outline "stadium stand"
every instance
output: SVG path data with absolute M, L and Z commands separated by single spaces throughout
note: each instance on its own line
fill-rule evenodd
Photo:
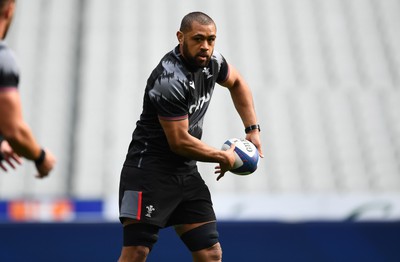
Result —
M 33 170 L 28 164 L 7 175 L 0 174 L 0 199 L 69 197 L 79 199 L 115 199 L 118 189 L 119 173 L 135 122 L 141 111 L 141 102 L 147 77 L 160 58 L 176 44 L 175 34 L 183 15 L 190 11 L 201 10 L 211 14 L 218 26 L 217 49 L 242 72 L 253 89 L 258 114 L 262 128 L 265 156 L 255 174 L 247 179 L 231 175 L 216 183 L 213 173 L 214 165 L 201 163 L 200 167 L 213 194 L 242 195 L 249 192 L 266 196 L 287 194 L 297 196 L 359 194 L 371 197 L 388 193 L 396 195 L 390 200 L 399 211 L 400 175 L 400 22 L 400 2 L 395 0 L 325 0 L 278 0 L 170 1 L 158 0 L 140 1 L 122 0 L 110 2 L 105 0 L 87 1 L 76 0 L 62 1 L 31 0 L 18 2 L 18 11 L 7 42 L 17 53 L 22 69 L 21 93 L 25 107 L 25 116 L 44 145 L 53 149 L 58 158 L 58 165 L 51 177 L 43 181 L 37 181 L 30 175 Z M 218 148 L 229 137 L 243 136 L 243 128 L 224 90 L 217 89 L 206 122 L 204 140 Z

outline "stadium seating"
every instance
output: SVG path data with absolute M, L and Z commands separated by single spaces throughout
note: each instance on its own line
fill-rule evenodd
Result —
M 118 189 L 119 174 L 135 123 L 140 113 L 144 87 L 148 76 L 161 57 L 177 44 L 175 36 L 182 16 L 193 10 L 202 10 L 214 18 L 218 27 L 217 49 L 243 74 L 252 88 L 262 134 L 265 156 L 255 174 L 247 178 L 228 175 L 217 184 L 213 175 L 214 165 L 200 163 L 200 169 L 213 194 L 245 194 L 249 192 L 261 194 L 367 194 L 400 193 L 400 32 L 400 3 L 395 0 L 378 1 L 346 0 L 252 0 L 195 1 L 159 0 L 137 1 L 126 0 L 114 1 L 99 0 L 93 1 L 52 1 L 18 1 L 18 12 L 7 43 L 16 51 L 22 71 L 20 88 L 24 106 L 24 115 L 42 144 L 52 149 L 58 158 L 58 166 L 50 178 L 38 182 L 32 177 L 33 167 L 28 163 L 16 171 L 0 175 L 0 199 L 32 197 L 43 198 L 67 196 L 80 199 L 116 198 Z M 234 110 L 227 91 L 217 87 L 205 122 L 204 141 L 219 148 L 227 138 L 244 135 L 242 125 Z

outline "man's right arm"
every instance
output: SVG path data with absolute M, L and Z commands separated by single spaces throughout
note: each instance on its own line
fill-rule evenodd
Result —
M 17 88 L 8 88 L 8 89 L 0 92 L 0 115 L 2 116 L 0 119 L 0 132 L 4 138 L 11 146 L 16 154 L 33 161 L 38 160 L 43 153 L 41 147 L 36 141 L 28 125 L 24 122 L 22 114 L 22 108 L 19 93 Z M 49 150 L 44 151 L 45 156 L 42 162 L 37 164 L 36 166 L 39 173 L 37 177 L 45 177 L 52 170 L 55 163 L 55 158 Z
M 219 174 L 217 180 L 224 176 L 225 173 L 233 167 L 235 161 L 234 148 L 233 144 L 230 149 L 226 151 L 216 149 L 210 146 L 189 134 L 188 130 L 189 122 L 187 118 L 178 120 L 166 120 L 160 117 L 158 118 L 166 136 L 171 150 L 176 153 L 187 158 L 199 161 L 219 163 L 219 166 L 216 167 L 216 174 Z

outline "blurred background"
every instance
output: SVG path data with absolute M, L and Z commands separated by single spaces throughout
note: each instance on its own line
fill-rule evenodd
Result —
M 17 11 L 6 42 L 16 53 L 21 70 L 20 91 L 26 120 L 41 144 L 54 152 L 58 160 L 57 167 L 48 179 L 35 180 L 33 164 L 26 162 L 15 171 L 0 174 L 0 221 L 4 222 L 3 229 L 12 227 L 13 223 L 69 222 L 80 223 L 112 223 L 118 231 L 118 186 L 120 172 L 135 124 L 141 112 L 143 94 L 147 78 L 162 56 L 178 44 L 175 35 L 183 16 L 192 11 L 203 11 L 212 17 L 217 25 L 217 50 L 242 73 L 252 89 L 260 125 L 265 158 L 260 161 L 257 171 L 249 176 L 226 175 L 221 181 L 215 182 L 214 164 L 199 163 L 199 168 L 211 191 L 217 216 L 224 226 L 235 229 L 246 224 L 243 230 L 268 225 L 268 230 L 258 239 L 262 242 L 268 234 L 282 227 L 273 238 L 286 230 L 289 235 L 311 222 L 331 225 L 326 233 L 336 232 L 349 222 L 356 222 L 353 227 L 383 226 L 380 232 L 399 232 L 400 202 L 400 0 L 167 0 L 17 0 Z M 219 149 L 227 138 L 245 136 L 242 124 L 232 104 L 228 91 L 217 86 L 204 125 L 204 142 Z M 399 261 L 387 247 L 359 260 L 355 257 L 348 261 Z M 345 261 L 344 256 L 338 260 L 324 260 L 322 256 L 310 260 L 306 254 L 296 256 L 301 261 Z M 393 239 L 385 235 L 374 239 L 398 240 L 398 233 Z M 281 257 L 271 261 L 288 261 Z M 170 259 L 153 261 L 187 261 Z M 365 252 L 368 246 L 358 245 Z M 368 238 L 361 243 L 373 241 Z

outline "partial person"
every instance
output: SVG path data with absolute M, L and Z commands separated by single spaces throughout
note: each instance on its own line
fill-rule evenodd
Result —
M 15 0 L 0 0 L 0 136 L 7 142 L 2 142 L 5 146 L 9 145 L 12 148 L 3 149 L 6 151 L 1 151 L 4 158 L 10 160 L 10 157 L 15 158 L 18 164 L 19 157 L 25 158 L 34 162 L 38 173 L 36 177 L 41 178 L 48 176 L 54 166 L 56 161 L 52 152 L 41 147 L 36 140 L 30 128 L 23 118 L 21 101 L 18 88 L 19 80 L 19 69 L 14 54 L 4 41 L 12 21 L 16 5 Z
M 136 124 L 121 173 L 119 197 L 120 219 L 123 226 L 123 245 L 119 262 L 129 261 L 144 262 L 157 240 L 160 229 L 172 226 L 190 251 L 194 261 L 222 261 L 222 250 L 219 242 L 216 219 L 209 190 L 197 169 L 197 161 L 217 163 L 216 172 L 218 181 L 232 168 L 235 161 L 234 145 L 226 151 L 214 148 L 201 141 L 203 129 L 203 120 L 211 99 L 216 83 L 228 89 L 236 109 L 241 118 L 247 139 L 254 143 L 262 157 L 260 130 L 253 102 L 252 93 L 248 85 L 236 69 L 228 63 L 220 53 L 214 50 L 217 35 L 215 22 L 208 15 L 201 12 L 191 12 L 182 19 L 180 29 L 176 34 L 179 44 L 162 58 L 148 79 L 144 94 L 142 114 Z

